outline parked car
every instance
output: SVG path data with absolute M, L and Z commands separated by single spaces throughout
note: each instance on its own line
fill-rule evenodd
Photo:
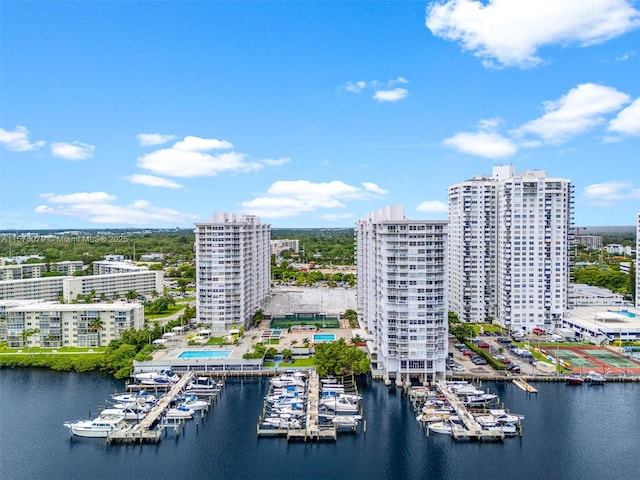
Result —
M 545 330 L 536 327 L 536 328 L 533 329 L 532 332 L 537 335 L 541 335 L 546 333 Z

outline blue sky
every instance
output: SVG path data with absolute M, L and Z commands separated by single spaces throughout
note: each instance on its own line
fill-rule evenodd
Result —
M 163 227 L 189 227 L 219 211 L 255 214 L 274 227 L 351 227 L 368 212 L 390 205 L 403 205 L 406 216 L 416 219 L 446 219 L 447 186 L 481 174 L 490 174 L 494 165 L 513 164 L 517 171 L 542 168 L 552 177 L 570 178 L 575 185 L 575 224 L 580 225 L 633 225 L 640 206 L 640 3 L 630 0 L 370 1 L 184 1 L 130 1 L 44 2 L 3 0 L 0 6 L 0 229 Z

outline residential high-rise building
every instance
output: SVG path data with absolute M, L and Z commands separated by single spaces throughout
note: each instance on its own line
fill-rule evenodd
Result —
M 636 234 L 636 249 L 635 272 L 636 276 L 635 283 L 635 294 L 634 298 L 636 307 L 640 307 L 640 212 L 637 213 Z
M 395 378 L 397 382 L 412 378 L 426 379 L 444 374 L 448 340 L 447 303 L 447 221 L 411 220 L 406 218 L 401 206 L 391 206 L 371 213 L 356 223 L 356 268 L 358 280 L 357 303 L 360 324 L 373 336 L 374 349 L 370 353 L 373 373 L 386 379 Z
M 450 274 L 449 293 L 451 310 L 464 322 L 478 322 L 493 321 L 512 330 L 531 330 L 535 328 L 550 328 L 555 321 L 559 321 L 568 306 L 568 289 L 571 266 L 571 250 L 573 231 L 573 186 L 568 179 L 547 177 L 546 171 L 530 170 L 517 175 L 513 166 L 494 167 L 492 177 L 482 176 L 449 187 L 449 270 Z
M 197 321 L 208 325 L 213 332 L 224 333 L 235 327 L 249 326 L 256 311 L 261 308 L 269 292 L 270 284 L 270 225 L 260 223 L 259 217 L 223 212 L 215 212 L 212 220 L 195 224 L 196 278 L 196 301 Z

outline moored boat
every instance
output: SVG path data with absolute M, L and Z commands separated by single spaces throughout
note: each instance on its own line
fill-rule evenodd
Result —
M 589 371 L 585 378 L 585 381 L 589 383 L 591 385 L 601 385 L 605 383 L 606 379 L 603 374 L 593 371 Z
M 129 424 L 124 420 L 124 415 L 110 411 L 114 409 L 107 409 L 108 411 L 103 411 L 99 416 L 92 420 L 82 420 L 75 422 L 67 422 L 63 425 L 69 428 L 73 435 L 82 437 L 99 438 L 106 438 L 109 433 L 125 430 L 129 428 Z
M 584 379 L 581 376 L 577 375 L 568 375 L 566 376 L 565 377 L 565 383 L 568 385 L 581 385 L 584 383 Z

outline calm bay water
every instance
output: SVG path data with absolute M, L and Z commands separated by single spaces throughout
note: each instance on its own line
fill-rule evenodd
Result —
M 229 380 L 212 409 L 201 422 L 189 421 L 178 437 L 170 433 L 157 445 L 107 445 L 103 439 L 71 438 L 63 423 L 96 413 L 114 391 L 123 389 L 124 383 L 102 375 L 67 373 L 25 369 L 0 369 L 0 476 L 3 480 L 26 479 L 127 479 L 131 478 L 180 479 L 368 479 L 633 479 L 640 478 L 640 384 L 609 384 L 599 387 L 570 387 L 560 383 L 540 383 L 538 395 L 528 395 L 510 384 L 486 383 L 490 391 L 499 394 L 506 407 L 525 416 L 523 437 L 508 439 L 501 443 L 456 442 L 449 437 L 431 434 L 428 438 L 416 420 L 408 399 L 398 392 L 392 394 L 381 382 L 361 382 L 366 432 L 341 435 L 336 443 L 289 443 L 284 439 L 256 437 L 256 425 L 269 380 Z

